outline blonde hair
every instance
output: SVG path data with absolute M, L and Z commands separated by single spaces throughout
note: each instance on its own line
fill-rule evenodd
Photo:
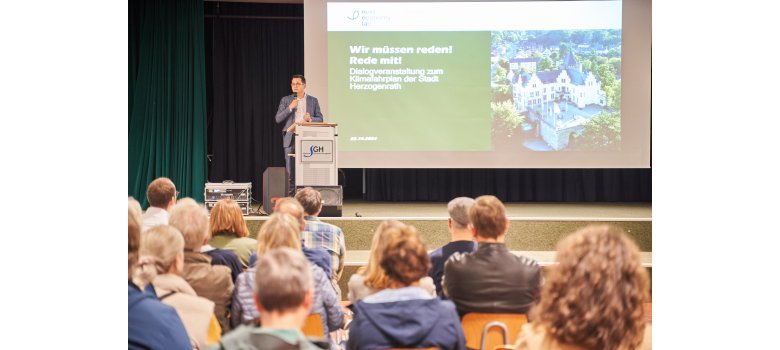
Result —
M 141 205 L 134 197 L 130 196 L 128 198 L 128 206 L 129 214 L 133 215 L 135 220 L 141 227 L 142 223 L 142 213 L 143 213 Z
M 388 240 L 387 237 L 391 229 L 400 229 L 406 227 L 403 222 L 392 220 L 385 220 L 378 226 L 372 239 L 370 254 L 368 262 L 365 268 L 357 271 L 365 276 L 364 283 L 367 287 L 374 289 L 386 289 L 391 285 L 391 281 L 380 264 L 385 249 L 385 245 Z
M 184 198 L 180 200 L 171 208 L 169 216 L 169 225 L 178 229 L 183 236 L 185 244 L 185 249 L 192 251 L 199 251 L 209 233 L 209 224 L 208 211 L 191 198 Z
M 215 234 L 225 232 L 240 237 L 247 237 L 249 234 L 241 209 L 236 201 L 232 199 L 220 199 L 211 210 L 210 225 L 210 231 L 212 238 Z
M 131 196 L 128 201 L 128 272 L 137 264 L 139 257 L 138 251 L 140 246 L 141 216 L 136 214 L 132 201 L 135 201 Z
M 271 249 L 286 247 L 301 250 L 300 229 L 296 219 L 289 215 L 284 213 L 273 213 L 265 223 L 261 227 L 257 235 L 257 243 L 258 241 L 257 252 L 258 256 L 261 256 Z
M 645 325 L 643 304 L 649 294 L 649 280 L 646 270 L 641 264 L 639 249 L 620 228 L 607 225 L 592 225 L 579 230 L 558 243 L 556 260 L 559 264 L 551 269 L 547 282 L 543 285 L 539 304 L 531 310 L 530 317 L 546 328 L 551 336 L 560 342 L 579 345 L 591 349 L 637 349 L 643 340 Z
M 142 233 L 139 252 L 140 256 L 133 279 L 137 285 L 145 285 L 153 280 L 157 275 L 167 273 L 175 262 L 177 255 L 183 254 L 184 242 L 182 235 L 176 228 L 166 225 L 158 225 Z
M 274 213 L 278 212 L 287 214 L 298 220 L 300 225 L 305 225 L 304 213 L 304 209 L 300 202 L 296 199 L 292 197 L 286 197 L 280 199 L 276 201 L 274 208 Z

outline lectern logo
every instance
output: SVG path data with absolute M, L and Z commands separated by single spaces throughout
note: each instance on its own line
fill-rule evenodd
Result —
M 301 140 L 301 154 L 303 162 L 333 162 L 333 141 L 327 140 Z
M 352 20 L 354 20 L 358 18 L 360 14 L 358 10 L 356 10 L 352 13 L 351 17 L 347 17 L 347 19 Z
M 308 158 L 309 157 L 313 156 L 316 153 L 323 153 L 325 152 L 325 148 L 322 146 L 313 145 L 309 147 L 309 151 L 308 153 L 304 153 L 303 156 Z

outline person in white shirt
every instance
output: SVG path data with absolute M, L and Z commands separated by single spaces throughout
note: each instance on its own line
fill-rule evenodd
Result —
M 150 206 L 143 215 L 142 222 L 142 232 L 159 225 L 167 225 L 169 216 L 168 211 L 176 202 L 176 198 L 178 193 L 174 184 L 169 178 L 161 177 L 152 181 L 147 188 L 147 198 Z

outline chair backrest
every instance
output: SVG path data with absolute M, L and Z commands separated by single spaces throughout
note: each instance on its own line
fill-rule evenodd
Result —
M 498 346 L 513 344 L 516 340 L 522 326 L 528 322 L 526 314 L 477 313 L 467 313 L 461 321 L 467 347 L 472 349 L 491 350 Z
M 322 338 L 325 332 L 322 323 L 321 317 L 319 313 L 311 313 L 307 318 L 301 330 L 305 336 L 310 337 Z

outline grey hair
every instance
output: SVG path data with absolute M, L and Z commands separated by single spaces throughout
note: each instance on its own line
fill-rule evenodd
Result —
M 463 229 L 467 227 L 470 222 L 468 215 L 468 211 L 475 202 L 474 198 L 466 197 L 458 197 L 451 200 L 448 204 L 448 213 L 453 222 L 455 227 L 459 229 Z

